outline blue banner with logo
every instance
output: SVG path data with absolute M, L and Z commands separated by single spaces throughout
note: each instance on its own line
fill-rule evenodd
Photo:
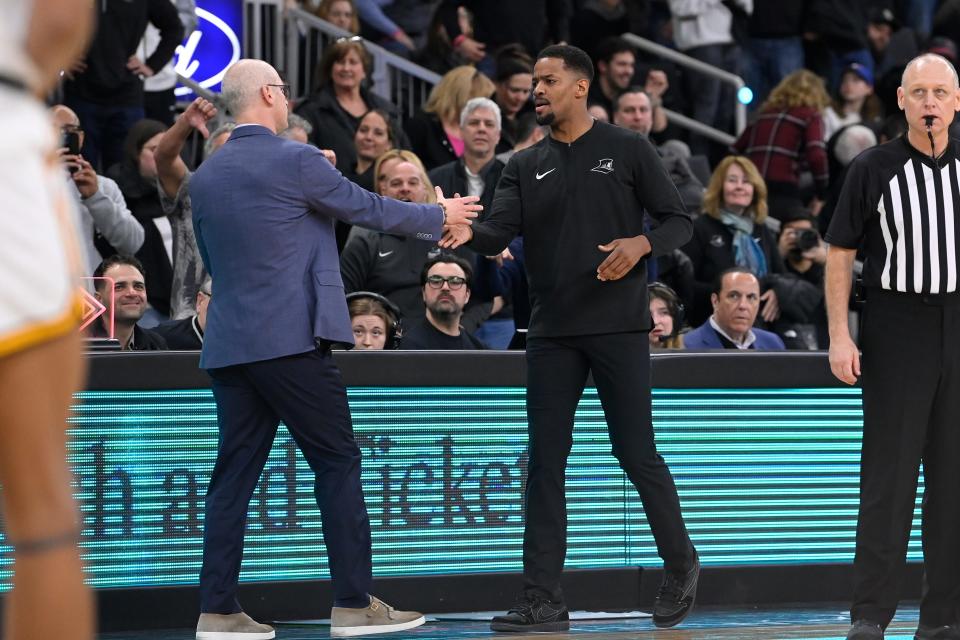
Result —
M 241 58 L 243 0 L 197 0 L 196 12 L 198 20 L 197 29 L 187 37 L 177 49 L 175 60 L 175 69 L 178 74 L 197 82 L 201 86 L 215 92 L 219 92 L 222 79 L 227 67 Z M 185 100 L 192 98 L 192 91 L 188 88 L 177 85 L 176 92 L 178 99 Z

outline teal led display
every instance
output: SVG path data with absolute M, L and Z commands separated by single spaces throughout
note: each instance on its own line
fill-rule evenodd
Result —
M 675 474 L 687 522 L 705 565 L 851 562 L 858 497 L 858 467 L 862 416 L 858 389 L 658 389 L 654 391 L 654 416 L 659 448 Z M 364 454 L 364 488 L 373 531 L 375 573 L 380 577 L 521 570 L 521 496 L 526 458 L 526 422 L 523 388 L 433 388 L 361 387 L 348 391 L 356 433 Z M 92 585 L 105 588 L 195 584 L 200 566 L 203 496 L 216 451 L 217 435 L 214 400 L 208 390 L 85 393 L 79 395 L 72 427 L 71 454 L 84 521 L 82 540 Z M 589 388 L 580 404 L 567 478 L 569 522 L 568 568 L 592 568 L 660 565 L 638 498 L 613 459 L 596 391 Z M 329 577 L 310 470 L 282 427 L 250 508 L 242 581 L 304 580 Z M 10 551 L 0 543 L 0 591 L 10 587 Z M 917 521 L 908 551 L 911 561 L 921 558 Z

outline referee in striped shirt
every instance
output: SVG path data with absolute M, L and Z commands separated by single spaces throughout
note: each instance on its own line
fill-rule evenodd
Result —
M 909 62 L 896 96 L 909 124 L 906 136 L 865 151 L 852 164 L 825 240 L 830 244 L 825 274 L 831 343 L 830 364 L 836 378 L 853 385 L 861 374 L 860 355 L 846 325 L 852 267 L 857 249 L 862 245 L 866 256 L 863 279 L 866 300 L 861 329 L 864 426 L 860 478 L 860 502 L 854 566 L 854 591 L 848 640 L 880 640 L 897 607 L 915 501 L 919 469 L 922 461 L 925 481 L 922 534 L 925 580 L 916 639 L 960 640 L 960 342 L 960 293 L 957 276 L 960 259 L 960 154 L 957 141 L 949 139 L 948 128 L 960 106 L 957 72 L 945 58 L 927 53 Z

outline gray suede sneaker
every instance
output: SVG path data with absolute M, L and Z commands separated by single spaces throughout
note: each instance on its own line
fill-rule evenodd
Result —
M 197 624 L 196 640 L 270 640 L 275 638 L 275 630 L 268 625 L 257 623 L 244 612 L 232 614 L 222 614 L 202 613 Z
M 424 624 L 426 618 L 420 613 L 416 612 L 398 611 L 371 595 L 371 601 L 369 606 L 365 608 L 352 608 L 332 607 L 330 635 L 334 637 L 346 637 L 395 632 L 410 629 Z

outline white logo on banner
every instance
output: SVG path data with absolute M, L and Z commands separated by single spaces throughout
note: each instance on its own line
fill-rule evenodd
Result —
M 200 65 L 199 61 L 195 58 L 199 44 L 204 36 L 215 37 L 216 33 L 211 33 L 200 27 L 189 36 L 185 44 L 178 46 L 176 51 L 177 57 L 175 68 L 176 73 L 186 78 L 192 79 L 205 89 L 214 86 L 221 82 L 229 66 L 240 59 L 241 48 L 239 40 L 232 28 L 224 21 L 215 15 L 199 7 L 195 10 L 197 17 L 205 22 L 227 38 L 232 48 L 231 57 L 223 66 L 209 77 L 200 79 L 193 77 Z M 182 96 L 191 93 L 190 89 L 185 87 L 178 87 L 175 95 Z

